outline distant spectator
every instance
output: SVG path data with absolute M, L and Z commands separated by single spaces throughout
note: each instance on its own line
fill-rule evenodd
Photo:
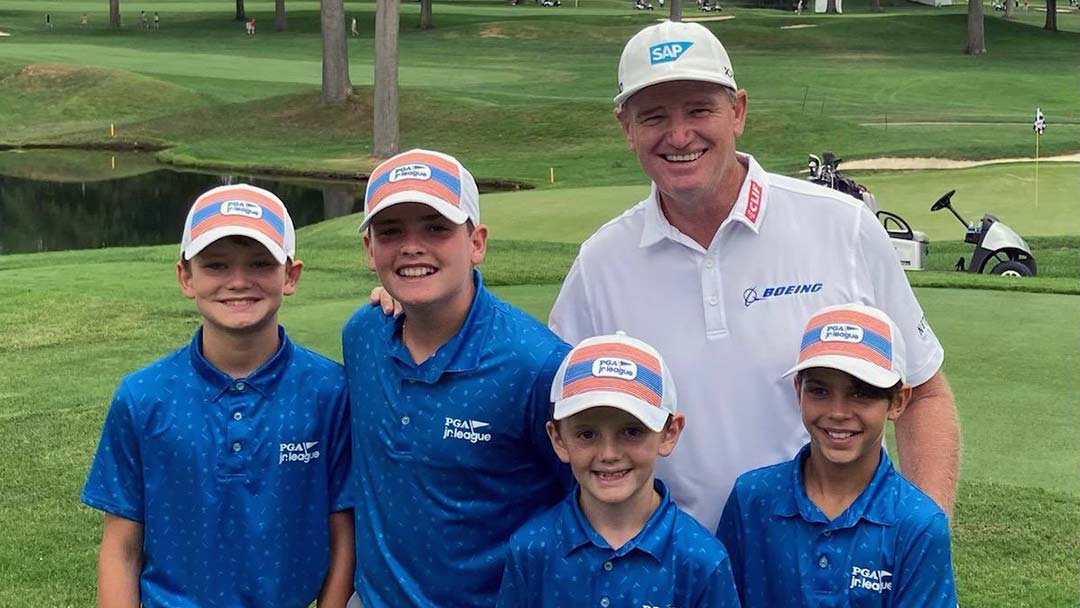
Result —
M 88 26 L 88 17 L 87 13 L 82 13 L 80 20 L 80 25 L 83 29 L 84 28 Z
M 249 21 L 247 21 L 245 26 L 246 28 L 246 33 L 249 35 L 255 35 L 256 31 L 256 21 L 253 16 Z
M 46 13 L 45 18 L 45 22 L 46 26 L 48 29 L 52 29 L 51 15 L 50 13 Z
M 147 17 L 145 11 L 141 11 L 138 20 L 138 24 L 140 28 L 148 28 L 148 22 Z
M 159 29 L 160 27 L 160 18 L 158 12 L 155 11 L 153 18 L 153 26 L 155 30 Z
M 350 32 L 353 37 L 359 37 L 357 18 L 353 17 L 351 19 L 351 25 Z

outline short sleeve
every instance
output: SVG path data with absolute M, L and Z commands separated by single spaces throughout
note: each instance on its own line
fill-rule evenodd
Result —
M 496 608 L 520 608 L 532 605 L 528 593 L 528 588 L 524 573 L 524 569 L 512 542 L 508 548 L 502 579 L 496 602 Z
M 739 484 L 736 483 L 724 507 L 716 532 L 716 536 L 723 545 L 728 555 L 733 583 L 739 591 L 745 588 L 742 578 L 745 571 L 743 553 L 742 528 L 742 516 L 739 501 Z
M 347 389 L 343 378 L 342 384 L 334 393 L 331 408 L 331 415 L 328 421 L 329 427 L 327 433 L 330 444 L 328 468 L 329 498 L 330 511 L 335 512 L 353 508 L 354 500 L 351 479 L 351 422 Z
M 144 485 L 142 461 L 140 451 L 139 428 L 132 410 L 132 398 L 122 382 L 114 396 L 105 420 L 97 450 L 81 495 L 81 501 L 91 507 L 136 522 L 144 522 Z
M 568 345 L 560 343 L 551 353 L 539 371 L 529 398 L 529 432 L 533 446 L 540 459 L 558 479 L 562 490 L 568 493 L 573 484 L 573 478 L 568 466 L 559 460 L 552 447 L 546 429 L 546 423 L 552 416 L 551 387 L 560 365 L 570 349 Z
M 549 327 L 557 335 L 569 344 L 575 345 L 586 338 L 599 334 L 593 316 L 594 310 L 590 303 L 581 252 L 579 254 L 565 278 L 556 300 L 549 315 Z
M 909 544 L 901 559 L 897 562 L 894 580 L 897 586 L 894 605 L 898 608 L 956 608 L 958 604 L 952 567 L 950 536 L 947 517 L 942 513 L 937 513 L 930 522 Z
M 923 384 L 933 376 L 941 366 L 944 358 L 943 348 L 929 325 L 909 283 L 905 272 L 900 265 L 887 233 L 868 208 L 862 206 L 858 230 L 858 250 L 856 260 L 858 271 L 859 291 L 869 304 L 884 310 L 897 325 L 903 338 L 905 349 L 905 378 L 907 383 L 913 386 Z

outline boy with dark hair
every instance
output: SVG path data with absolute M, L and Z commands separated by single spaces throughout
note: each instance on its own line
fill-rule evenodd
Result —
M 904 344 L 899 330 L 884 312 L 858 303 L 823 308 L 810 318 L 803 332 L 798 362 L 784 376 L 793 374 L 804 425 L 811 439 L 791 462 L 753 470 L 739 477 L 722 514 L 717 534 L 731 555 L 735 581 L 744 607 L 886 607 L 955 608 L 957 602 L 952 571 L 948 519 L 936 503 L 894 469 L 882 444 L 885 422 L 901 416 L 911 397 L 911 387 L 904 384 Z
M 189 345 L 121 380 L 108 413 L 97 452 L 81 497 L 84 503 L 106 513 L 97 575 L 99 607 L 304 608 L 318 596 L 319 606 L 344 606 L 352 591 L 353 551 L 351 500 L 346 482 L 349 466 L 348 410 L 342 366 L 290 342 L 277 318 L 282 298 L 294 292 L 304 264 L 295 258 L 295 233 L 283 201 L 266 190 L 243 184 L 214 188 L 197 198 L 187 217 L 176 274 L 182 293 L 194 302 L 204 321 Z

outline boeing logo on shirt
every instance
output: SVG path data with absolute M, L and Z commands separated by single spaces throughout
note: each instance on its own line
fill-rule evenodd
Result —
M 242 216 L 254 219 L 260 219 L 263 215 L 263 210 L 261 206 L 253 202 L 241 200 L 226 200 L 220 204 L 220 214 L 228 216 Z
M 638 371 L 637 364 L 630 360 L 619 358 L 599 358 L 593 361 L 592 370 L 593 377 L 607 377 L 618 378 L 626 380 L 633 380 L 637 377 Z
M 659 44 L 649 47 L 650 64 L 653 65 L 675 61 L 688 49 L 693 45 L 693 42 L 687 41 L 673 41 Z
M 863 329 L 858 326 L 848 324 L 834 323 L 823 325 L 820 331 L 820 340 L 823 342 L 835 342 L 858 343 L 862 342 L 863 336 Z
M 886 570 L 874 569 L 869 569 L 853 565 L 852 569 L 849 589 L 862 588 L 880 593 L 892 590 L 892 573 Z
M 279 465 L 288 462 L 300 462 L 306 464 L 319 458 L 320 452 L 314 449 L 318 444 L 318 440 L 313 442 L 283 443 L 279 444 Z
M 492 437 L 491 433 L 478 431 L 479 429 L 490 426 L 489 423 L 475 420 L 461 419 L 446 417 L 444 426 L 443 439 L 455 439 L 465 441 L 474 444 L 481 442 L 487 442 L 491 441 Z
M 823 287 L 823 283 L 810 283 L 786 285 L 782 285 L 766 288 L 759 297 L 755 287 L 748 288 L 743 293 L 744 306 L 748 307 L 755 302 L 778 297 L 820 292 Z
M 392 183 L 407 179 L 423 180 L 425 181 L 430 179 L 432 174 L 431 169 L 428 165 L 417 163 L 395 167 L 391 172 L 388 179 Z

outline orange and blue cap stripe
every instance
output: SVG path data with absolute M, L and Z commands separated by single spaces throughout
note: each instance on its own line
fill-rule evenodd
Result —
M 655 356 L 629 345 L 628 344 L 598 344 L 576 349 L 571 356 L 563 380 L 562 398 L 568 398 L 582 393 L 598 391 L 608 391 L 624 393 L 640 399 L 655 407 L 660 407 L 662 402 L 663 384 L 659 361 Z M 600 358 L 619 358 L 631 361 L 637 365 L 637 374 L 633 380 L 614 377 L 597 377 L 593 375 L 593 363 Z
M 192 241 L 209 231 L 224 226 L 241 226 L 251 228 L 265 234 L 280 246 L 284 247 L 285 223 L 280 203 L 258 193 L 245 189 L 219 191 L 196 202 L 195 211 L 192 217 L 190 229 L 190 237 Z M 221 203 L 234 200 L 257 205 L 262 209 L 261 217 L 257 219 L 242 215 L 226 215 L 221 212 Z
M 887 370 L 892 368 L 893 357 L 892 332 L 888 323 L 869 315 L 852 311 L 832 311 L 812 318 L 802 339 L 799 359 L 800 363 L 812 357 L 827 355 L 836 355 L 857 358 L 870 362 Z M 854 325 L 862 328 L 862 336 L 860 342 L 831 341 L 827 342 L 821 340 L 821 329 L 828 324 L 839 324 Z
M 385 198 L 401 192 L 421 192 L 438 198 L 456 207 L 460 206 L 461 190 L 461 174 L 457 164 L 437 156 L 420 152 L 405 154 L 395 158 L 393 163 L 388 163 L 378 168 L 370 177 L 365 205 L 365 211 L 369 213 Z M 425 165 L 431 172 L 430 179 L 425 180 L 405 178 L 395 182 L 390 182 L 390 177 L 395 169 L 408 165 Z

